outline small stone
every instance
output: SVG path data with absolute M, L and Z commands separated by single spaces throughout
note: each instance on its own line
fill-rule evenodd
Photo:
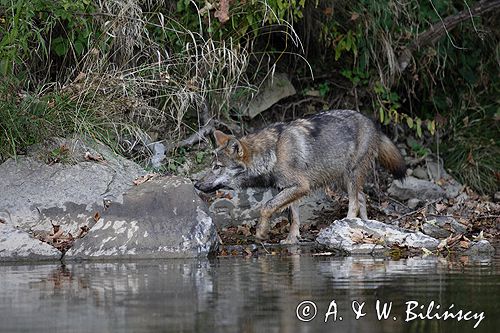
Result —
M 448 174 L 447 173 L 444 169 L 442 163 L 437 164 L 439 163 L 432 161 L 428 161 L 427 164 L 427 168 L 431 177 L 432 180 L 437 180 L 443 178 L 448 178 Z
M 491 256 L 495 254 L 495 248 L 486 240 L 480 240 L 480 241 L 473 243 L 465 253 L 469 255 L 484 255 Z
M 417 208 L 421 203 L 421 200 L 420 200 L 416 198 L 411 198 L 413 199 L 409 199 L 407 203 L 408 208 L 413 209 Z
M 439 186 L 429 181 L 420 179 L 411 176 L 404 178 L 404 181 L 394 180 L 387 192 L 392 196 L 393 196 L 402 201 L 407 200 L 413 198 L 418 198 L 422 200 L 432 200 L 446 197 L 446 192 Z
M 434 219 L 435 223 L 440 227 L 450 231 L 456 234 L 465 234 L 467 231 L 467 227 L 464 225 L 460 223 L 454 218 L 450 216 L 435 216 Z
M 464 188 L 462 184 L 450 177 L 442 187 L 443 187 L 446 193 L 446 197 L 450 199 L 452 198 L 456 198 L 462 192 L 463 188 Z
M 425 234 L 434 238 L 441 239 L 446 238 L 450 236 L 451 232 L 440 227 L 433 223 L 432 223 L 427 222 L 422 225 L 422 232 Z
M 500 191 L 497 191 L 494 195 L 494 202 L 500 202 Z
M 427 173 L 423 168 L 419 167 L 415 168 L 412 175 L 417 178 L 425 180 L 428 180 L 429 178 Z

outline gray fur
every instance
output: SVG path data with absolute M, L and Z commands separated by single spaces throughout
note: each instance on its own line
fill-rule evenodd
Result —
M 209 191 L 222 186 L 232 187 L 273 186 L 282 191 L 263 206 L 256 234 L 257 238 L 266 238 L 269 227 L 269 219 L 274 212 L 285 209 L 299 199 L 314 190 L 327 187 L 335 183 L 348 192 L 349 198 L 349 208 L 348 217 L 356 217 L 360 212 L 362 218 L 367 218 L 366 213 L 365 198 L 362 189 L 367 174 L 379 152 L 382 152 L 382 164 L 399 177 L 403 176 L 406 169 L 404 161 L 396 147 L 381 133 L 376 128 L 372 121 L 356 111 L 346 110 L 336 110 L 317 114 L 307 119 L 299 119 L 285 124 L 281 123 L 275 124 L 239 139 L 218 132 L 219 145 L 216 162 L 221 167 L 209 173 L 194 185 L 200 190 Z M 294 209 L 294 230 L 298 228 L 298 215 Z M 296 238 L 295 232 L 285 241 L 289 243 Z

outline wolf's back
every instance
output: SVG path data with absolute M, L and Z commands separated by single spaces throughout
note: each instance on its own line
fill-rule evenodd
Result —
M 391 172 L 396 179 L 403 179 L 406 175 L 406 170 L 407 168 L 404 159 L 401 154 L 399 150 L 388 137 L 381 133 L 380 132 L 379 153 L 379 158 L 380 162 L 385 168 Z

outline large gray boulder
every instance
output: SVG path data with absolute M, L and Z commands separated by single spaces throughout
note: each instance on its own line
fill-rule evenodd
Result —
M 414 232 L 373 220 L 364 220 L 357 218 L 348 219 L 348 218 L 335 221 L 328 227 L 320 231 L 316 240 L 320 244 L 334 250 L 355 254 L 371 254 L 383 252 L 394 245 L 405 246 L 412 248 L 425 248 L 429 250 L 435 249 L 439 244 L 438 240 L 418 232 Z
M 282 99 L 295 94 L 297 92 L 285 73 L 276 73 L 266 79 L 259 91 L 250 102 L 239 106 L 240 111 L 246 116 L 253 118 L 262 112 L 268 109 L 273 105 Z
M 51 222 L 61 225 L 64 231 L 77 235 L 80 226 L 93 224 L 95 212 L 102 213 L 106 201 L 122 202 L 122 194 L 133 185 L 133 180 L 145 172 L 140 166 L 117 155 L 103 144 L 81 139 L 66 139 L 54 138 L 40 145 L 32 147 L 27 154 L 16 159 L 10 159 L 0 165 L 0 217 L 8 224 L 27 231 L 50 231 L 52 227 Z
M 123 195 L 123 201 L 119 203 L 113 203 L 103 214 L 101 218 L 84 238 L 77 240 L 74 245 L 66 254 L 64 258 L 68 260 L 77 259 L 113 259 L 136 258 L 180 258 L 206 256 L 215 249 L 218 243 L 216 230 L 205 204 L 198 196 L 190 180 L 173 176 L 169 176 L 154 179 L 133 188 Z
M 421 200 L 432 200 L 442 198 L 446 198 L 446 192 L 439 186 L 429 181 L 420 179 L 410 176 L 401 181 L 399 180 L 394 180 L 387 192 L 392 196 L 402 201 L 408 200 L 413 198 L 417 198 Z
M 56 261 L 60 260 L 62 253 L 54 247 L 48 244 L 34 238 L 25 231 L 19 230 L 10 225 L 4 223 L 0 223 L 0 262 L 7 261 L 36 261 L 43 260 Z

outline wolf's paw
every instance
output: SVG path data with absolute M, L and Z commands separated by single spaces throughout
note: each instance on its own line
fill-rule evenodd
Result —
M 261 240 L 267 240 L 269 238 L 269 234 L 267 230 L 259 229 L 256 232 L 255 237 L 256 239 Z
M 281 240 L 280 243 L 280 244 L 285 245 L 289 245 L 298 244 L 300 239 L 300 235 L 293 234 L 289 234 L 286 239 Z
M 299 243 L 299 239 L 295 237 L 292 239 L 291 239 L 287 237 L 287 238 L 280 241 L 280 244 L 285 245 L 294 245 Z

